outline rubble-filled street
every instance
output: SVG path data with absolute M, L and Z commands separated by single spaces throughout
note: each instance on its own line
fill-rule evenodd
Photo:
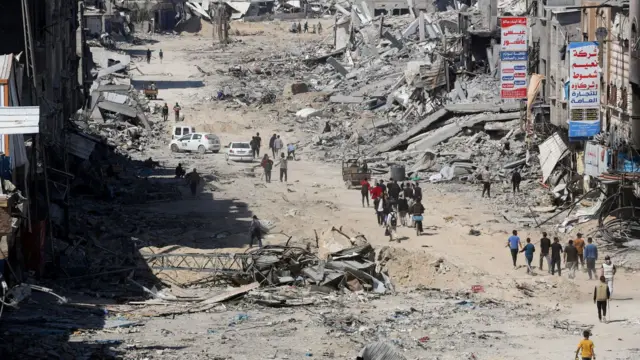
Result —
M 24 282 L 3 288 L 0 307 L 0 359 L 208 359 L 217 360 L 314 359 L 408 360 L 415 359 L 572 359 L 585 330 L 590 330 L 598 359 L 636 359 L 640 354 L 639 259 L 636 248 L 617 239 L 633 237 L 635 213 L 628 217 L 614 211 L 612 195 L 593 187 L 581 193 L 574 189 L 584 180 L 565 169 L 573 159 L 555 127 L 536 128 L 536 136 L 530 137 L 523 123 L 529 108 L 515 100 L 501 100 L 495 53 L 470 55 L 468 36 L 459 32 L 464 18 L 470 30 L 483 28 L 480 10 L 455 1 L 440 12 L 371 17 L 362 9 L 331 5 L 334 14 L 302 21 L 314 31 L 292 32 L 294 21 L 230 21 L 229 44 L 218 43 L 214 20 L 203 18 L 198 32 L 135 33 L 135 41 L 95 40 L 88 42 L 92 63 L 89 105 L 74 118 L 65 144 L 70 154 L 50 156 L 48 182 L 55 183 L 50 193 L 48 258 L 42 272 L 25 271 Z M 380 225 L 369 191 L 363 199 L 361 179 L 373 185 L 384 179 L 390 199 L 395 178 L 403 186 L 418 185 L 424 207 L 421 235 L 410 222 L 398 221 L 397 229 Z M 550 264 L 540 254 L 543 231 L 566 247 L 569 240 L 592 238 L 599 251 L 594 281 L 583 266 L 573 273 L 563 258 L 561 275 L 548 273 Z M 617 270 L 605 321 L 599 321 L 595 298 L 605 255 L 612 258 Z M 515 229 L 523 246 L 529 237 L 536 249 L 529 272 L 525 253 L 509 252 L 511 234 Z M 500 15 L 526 12 L 525 2 L 500 2 Z M 488 36 L 479 30 L 471 38 L 489 47 Z M 473 70 L 461 65 L 459 58 L 474 58 Z M 201 11 L 199 3 L 187 2 L 194 13 Z M 612 218 L 629 226 L 618 230 Z M 12 280 L 21 268 L 10 267 Z M 514 172 L 521 176 L 516 192 Z

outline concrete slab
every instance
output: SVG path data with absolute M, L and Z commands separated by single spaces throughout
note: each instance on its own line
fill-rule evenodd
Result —
M 433 124 L 446 119 L 450 114 L 450 112 L 444 108 L 442 108 L 431 114 L 407 131 L 381 144 L 374 150 L 372 155 L 374 155 L 396 149 L 399 146 L 405 144 L 407 140 L 420 133 Z
M 335 58 L 331 57 L 330 57 L 326 60 L 328 64 L 329 64 L 339 73 L 343 76 L 345 76 L 349 73 L 348 72 L 344 66 L 338 62 Z

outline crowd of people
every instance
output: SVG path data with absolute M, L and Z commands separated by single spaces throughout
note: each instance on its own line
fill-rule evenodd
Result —
M 370 206 L 369 197 L 373 201 L 373 205 L 377 220 L 378 225 L 385 228 L 385 235 L 390 237 L 390 241 L 399 240 L 396 233 L 398 222 L 403 226 L 412 227 L 416 227 L 418 234 L 422 234 L 423 230 L 422 224 L 423 216 L 425 209 L 422 203 L 422 189 L 418 183 L 400 183 L 392 179 L 387 185 L 383 180 L 375 181 L 373 186 L 369 183 L 369 179 L 363 179 L 360 184 L 361 188 L 361 199 L 363 207 Z

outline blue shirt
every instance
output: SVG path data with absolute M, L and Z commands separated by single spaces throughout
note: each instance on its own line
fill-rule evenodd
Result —
M 509 245 L 511 250 L 516 249 L 516 251 L 519 247 L 520 238 L 517 236 L 513 235 L 508 238 Z
M 584 259 L 593 259 L 597 260 L 598 256 L 597 246 L 594 244 L 589 244 L 585 247 L 583 257 L 584 255 Z
M 526 257 L 528 258 L 532 258 L 535 251 L 535 247 L 533 244 L 529 243 L 524 246 L 524 252 Z

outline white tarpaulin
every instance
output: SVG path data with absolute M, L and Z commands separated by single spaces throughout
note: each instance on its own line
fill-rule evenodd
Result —
M 541 144 L 539 145 L 540 155 L 539 159 L 543 175 L 543 182 L 546 182 L 556 166 L 558 162 L 569 154 L 568 147 L 566 143 L 559 134 L 556 132 Z

